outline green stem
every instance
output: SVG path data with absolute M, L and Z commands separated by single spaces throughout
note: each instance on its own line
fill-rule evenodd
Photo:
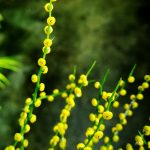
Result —
M 108 105 L 106 109 L 107 112 L 109 109 L 110 109 L 112 101 L 113 101 L 113 98 L 119 87 L 121 80 L 122 79 L 120 79 L 116 87 L 115 88 L 115 89 L 112 94 L 108 101 Z
M 145 145 L 146 144 L 148 143 L 146 141 L 143 134 L 139 131 L 138 132 L 142 139 Z
M 135 63 L 134 66 L 132 68 L 130 74 L 129 72 L 129 76 L 132 76 L 135 70 L 137 65 Z
M 105 83 L 110 71 L 111 70 L 107 69 L 106 73 L 105 73 L 101 83 L 100 88 L 99 96 L 103 95 L 102 94 L 103 88 L 104 83 Z
M 96 129 L 93 134 L 89 137 L 88 141 L 85 145 L 85 147 L 88 145 L 93 138 L 95 134 L 99 129 L 101 124 L 104 122 L 104 118 L 102 116 L 101 119 L 100 119 Z M 115 88 L 115 89 L 112 94 L 110 98 L 109 97 L 109 102 L 107 103 L 109 103 L 105 111 L 108 111 L 110 108 L 109 104 L 110 106 L 114 95 L 118 89 L 119 87 L 120 81 L 120 79 L 118 83 Z
M 87 73 L 86 72 L 86 76 L 90 76 L 89 75 L 93 69 L 96 63 L 96 61 L 94 61 L 91 66 Z

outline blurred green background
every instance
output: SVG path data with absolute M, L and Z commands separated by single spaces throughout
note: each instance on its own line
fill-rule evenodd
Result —
M 74 65 L 77 65 L 77 70 L 78 74 L 86 72 L 95 59 L 97 63 L 89 78 L 100 80 L 108 67 L 110 70 L 110 74 L 105 86 L 106 90 L 112 90 L 120 77 L 126 78 L 133 64 L 137 63 L 138 66 L 135 73 L 137 85 L 141 83 L 144 75 L 150 73 L 150 22 L 149 18 L 150 14 L 150 0 L 112 0 L 76 0 L 72 1 L 68 0 L 59 0 L 55 5 L 53 15 L 57 18 L 57 22 L 54 28 L 54 42 L 51 54 L 47 58 L 47 64 L 49 67 L 49 73 L 43 77 L 43 82 L 45 82 L 47 87 L 46 91 L 50 93 L 53 88 L 64 88 L 67 82 L 67 75 L 73 71 Z M 5 56 L 14 57 L 20 61 L 23 65 L 18 72 L 14 72 L 4 71 L 11 83 L 8 87 L 0 91 L 0 150 L 5 146 L 12 143 L 13 139 L 13 134 L 19 130 L 17 120 L 23 107 L 25 98 L 32 94 L 34 86 L 30 81 L 30 76 L 37 71 L 37 60 L 41 55 L 42 42 L 45 37 L 43 29 L 46 24 L 46 19 L 47 15 L 42 8 L 47 0 L 28 0 L 24 1 L 14 0 L 0 0 L 0 57 Z M 30 140 L 29 150 L 43 150 L 48 148 L 48 143 L 49 139 L 52 135 L 52 127 L 59 119 L 59 114 L 61 109 L 65 104 L 58 98 L 53 104 L 43 103 L 42 107 L 35 111 L 38 116 L 38 120 L 36 124 L 32 125 L 32 132 L 27 135 Z M 72 115 L 69 121 L 70 128 L 67 133 L 68 141 L 68 149 L 73 150 L 78 142 L 84 140 L 84 131 L 90 124 L 88 120 L 88 113 L 93 110 L 90 105 L 90 98 L 97 93 L 90 87 L 84 91 L 83 99 L 77 100 L 77 107 L 72 111 Z M 133 141 L 133 137 L 137 132 L 137 128 L 141 129 L 144 124 L 148 122 L 150 101 L 149 102 L 150 89 L 146 93 L 145 100 L 141 103 L 139 108 L 135 112 L 133 118 L 129 119 L 129 124 L 121 134 L 121 138 L 120 143 L 116 146 L 123 146 L 126 142 Z M 135 91 L 136 85 L 130 86 L 130 92 Z M 108 127 L 114 124 L 116 120 L 108 123 Z M 121 107 L 119 111 L 124 109 Z

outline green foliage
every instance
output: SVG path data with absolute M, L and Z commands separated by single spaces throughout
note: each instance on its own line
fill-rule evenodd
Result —
M 57 4 L 54 15 L 58 18 L 54 36 L 55 36 L 54 50 L 50 57 L 47 61 L 47 65 L 52 67 L 49 70 L 46 81 L 50 88 L 48 91 L 55 87 L 62 87 L 65 82 L 64 78 L 69 74 L 75 63 L 78 68 L 79 72 L 84 72 L 95 58 L 98 64 L 91 75 L 95 74 L 97 78 L 102 75 L 106 68 L 110 68 L 111 77 L 110 75 L 106 84 L 106 89 L 111 89 L 120 75 L 126 76 L 131 64 L 137 63 L 140 70 L 137 75 L 137 82 L 139 82 L 145 73 L 149 71 L 150 62 L 149 59 L 149 52 L 150 46 L 149 42 L 150 36 L 150 25 L 148 15 L 150 8 L 149 1 L 133 0 L 116 0 L 112 1 L 88 0 L 77 0 L 73 1 L 67 0 L 59 1 Z M 39 56 L 41 52 L 39 48 L 44 37 L 42 28 L 45 26 L 45 15 L 43 11 L 43 6 L 46 0 L 19 1 L 15 0 L 0 0 L 0 12 L 4 18 L 1 23 L 0 44 L 0 56 L 10 56 L 19 55 L 24 63 L 20 72 L 14 72 L 9 75 L 9 80 L 11 81 L 12 85 L 0 93 L 0 102 L 2 106 L 0 114 L 0 139 L 3 148 L 7 144 L 11 143 L 11 136 L 16 131 L 18 126 L 10 117 L 18 119 L 18 115 L 22 108 L 25 97 L 31 94 L 33 86 L 29 82 L 31 73 L 36 67 L 35 59 Z M 32 142 L 31 150 L 36 149 L 38 150 L 45 149 L 47 143 L 44 138 L 42 138 L 40 143 L 37 142 L 38 137 L 42 137 L 49 138 L 49 126 L 52 126 L 56 121 L 61 105 L 55 102 L 53 107 L 44 104 L 44 106 L 39 110 L 38 115 L 41 119 L 34 128 L 33 134 L 28 136 Z M 77 107 L 73 113 L 73 117 L 69 122 L 72 127 L 69 131 L 68 136 L 73 135 L 68 146 L 71 149 L 76 143 L 77 139 L 82 139 L 81 133 L 88 124 L 85 120 L 78 131 L 76 131 L 76 127 L 82 120 L 83 116 L 87 117 L 88 111 L 92 109 L 88 104 L 87 100 L 94 91 L 87 89 L 87 94 L 82 101 L 77 101 Z M 137 114 L 139 117 L 131 120 L 131 126 L 124 131 L 127 133 L 135 133 L 134 128 L 134 122 L 138 122 L 138 126 L 139 128 L 146 119 L 146 117 L 141 114 L 148 114 L 149 110 L 149 101 L 145 101 L 140 109 L 138 109 Z M 123 135 L 125 139 L 129 138 L 129 135 Z M 48 117 L 53 114 L 53 118 Z M 43 123 L 45 127 L 43 130 Z
M 6 76 L 5 75 L 1 73 L 3 70 L 4 69 L 13 70 L 11 71 L 16 71 L 21 67 L 21 63 L 15 59 L 14 58 L 4 57 L 0 57 L 0 84 L 0 88 L 5 88 L 7 84 L 8 85 L 10 83 Z

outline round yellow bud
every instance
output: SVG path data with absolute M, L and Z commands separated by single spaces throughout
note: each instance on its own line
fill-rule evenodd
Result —
M 46 74 L 48 71 L 48 67 L 47 66 L 43 66 L 42 68 L 43 70 L 43 74 Z
M 123 126 L 119 123 L 117 124 L 116 125 L 116 130 L 119 131 L 123 130 Z
M 62 98 L 65 98 L 69 95 L 65 92 L 63 92 L 61 95 Z
M 50 26 L 45 26 L 44 30 L 45 34 L 49 34 L 53 32 L 53 28 Z
M 54 25 L 56 21 L 55 17 L 48 17 L 47 21 L 48 25 L 53 26 Z
M 135 82 L 135 77 L 131 76 L 128 77 L 128 82 L 131 83 Z
M 27 98 L 25 101 L 25 104 L 30 105 L 32 103 L 32 99 L 31 98 Z
M 101 124 L 99 129 L 100 131 L 104 131 L 105 129 L 105 125 L 103 124 Z
M 30 125 L 28 124 L 26 124 L 25 129 L 25 133 L 28 133 L 30 130 Z
M 132 105 L 133 110 L 134 109 L 138 107 L 138 103 L 137 102 L 133 102 Z
M 41 99 L 37 99 L 34 104 L 35 107 L 40 107 L 41 105 Z
M 92 150 L 92 148 L 88 146 L 89 147 L 86 147 L 82 150 Z
M 121 96 L 125 96 L 127 92 L 125 89 L 121 89 L 119 93 L 120 93 Z
M 49 54 L 51 52 L 51 48 L 49 47 L 45 47 L 45 45 L 42 49 L 43 53 L 45 54 Z
M 92 106 L 96 107 L 98 104 L 98 102 L 96 98 L 93 98 L 91 102 Z
M 128 110 L 130 107 L 130 105 L 126 103 L 125 105 L 124 103 L 124 109 Z
M 82 96 L 82 92 L 80 88 L 78 87 L 77 86 L 74 90 L 74 92 L 76 96 L 77 97 L 81 97 Z
M 94 87 L 97 89 L 101 88 L 100 87 L 100 81 L 99 83 L 98 81 L 94 83 Z
M 36 115 L 32 114 L 30 120 L 31 123 L 35 123 L 36 121 L 36 117 L 37 119 Z
M 43 58 L 39 58 L 38 61 L 38 65 L 42 67 L 46 65 L 46 60 Z
M 145 89 L 149 88 L 149 83 L 147 82 L 143 82 L 142 85 L 143 88 Z
M 127 113 L 128 116 L 132 116 L 133 114 L 132 110 L 128 110 Z
M 77 143 L 77 150 L 83 149 L 85 146 L 83 143 L 79 143 L 78 145 Z
M 27 148 L 29 144 L 28 140 L 26 139 L 24 139 L 23 144 L 24 147 Z
M 138 86 L 138 90 L 141 92 L 142 91 L 144 91 L 144 89 L 142 85 L 140 86 Z
M 116 142 L 120 141 L 119 140 L 119 136 L 118 135 L 114 135 L 113 137 L 113 141 Z
M 12 145 L 10 145 L 8 146 L 3 150 L 15 150 L 15 147 Z
M 58 95 L 59 93 L 59 89 L 54 89 L 53 92 L 53 94 Z
M 104 111 L 104 106 L 103 105 L 99 105 L 98 107 L 98 111 L 99 113 L 103 113 Z
M 131 95 L 130 96 L 130 100 L 135 100 L 136 98 L 137 97 L 133 94 Z
M 145 75 L 144 78 L 145 81 L 149 82 L 150 80 L 150 75 Z
M 118 108 L 119 107 L 119 103 L 120 102 L 117 101 L 113 102 L 113 106 L 114 108 Z
M 97 139 L 101 139 L 103 136 L 103 132 L 101 131 L 97 131 L 94 135 L 95 138 Z
M 120 87 L 124 86 L 125 83 L 122 79 L 119 84 L 119 86 L 122 86 Z
M 96 118 L 96 117 L 92 112 L 89 116 L 90 121 L 94 122 Z
M 36 74 L 33 74 L 31 77 L 31 81 L 34 83 L 36 83 L 38 79 L 38 78 Z
M 120 113 L 119 115 L 119 119 L 122 120 L 126 118 L 125 114 L 124 113 Z
M 102 94 L 102 99 L 107 100 L 108 94 L 107 96 L 107 92 L 103 91 Z
M 52 44 L 52 40 L 50 39 L 45 39 L 43 43 L 45 47 L 50 47 Z
M 103 117 L 105 120 L 109 120 L 112 119 L 113 115 L 114 114 L 110 111 L 106 111 L 103 113 Z
M 59 144 L 60 149 L 65 149 L 66 147 L 67 140 L 64 138 L 62 138 Z
M 88 137 L 92 135 L 93 135 L 94 131 L 94 129 L 92 128 L 88 128 L 85 134 L 87 138 Z
M 126 125 L 127 123 L 127 119 L 123 119 L 122 121 L 121 119 L 121 124 Z
M 133 148 L 131 144 L 129 142 L 126 146 L 126 150 L 133 150 Z
M 44 83 L 40 83 L 40 88 L 39 89 L 40 91 L 44 91 L 45 87 L 45 84 Z
M 50 102 L 54 101 L 54 96 L 50 95 L 49 97 L 48 95 L 48 101 Z
M 144 97 L 142 93 L 138 93 L 136 97 L 138 100 L 143 100 Z
M 68 78 L 70 81 L 74 81 L 75 79 L 75 75 L 74 74 L 70 74 Z
M 57 143 L 58 143 L 60 139 L 59 136 L 55 135 L 55 137 L 54 135 L 50 141 L 49 140 L 50 145 L 57 145 Z
M 107 150 L 113 150 L 113 145 L 108 145 Z
M 45 11 L 48 12 L 52 11 L 53 9 L 53 5 L 49 3 L 46 3 L 44 7 Z
M 101 145 L 100 150 L 107 150 L 107 147 L 106 146 L 102 146 Z
M 21 134 L 20 133 L 16 133 L 14 136 L 14 140 L 18 142 L 20 142 L 23 138 Z
M 104 142 L 106 145 L 109 141 L 111 139 L 107 136 L 105 136 L 104 138 Z

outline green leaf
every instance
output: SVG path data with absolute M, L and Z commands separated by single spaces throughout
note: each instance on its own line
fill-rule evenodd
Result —
M 5 88 L 7 84 L 8 86 L 10 82 L 9 81 L 7 78 L 8 77 L 5 77 L 1 72 L 0 75 L 0 86 L 1 88 Z
M 6 57 L 0 57 L 0 68 L 8 69 L 13 71 L 17 71 L 21 66 L 21 63 L 16 60 L 17 59 Z

